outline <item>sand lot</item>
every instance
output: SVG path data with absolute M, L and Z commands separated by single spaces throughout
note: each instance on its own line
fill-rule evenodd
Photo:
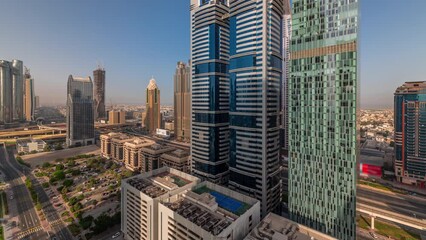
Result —
M 31 164 L 32 167 L 35 167 L 37 165 L 41 165 L 45 162 L 52 162 L 59 158 L 63 159 L 81 154 L 100 154 L 100 149 L 98 146 L 94 145 L 90 145 L 90 146 L 79 147 L 67 149 L 56 151 L 33 154 L 21 156 L 23 160 Z

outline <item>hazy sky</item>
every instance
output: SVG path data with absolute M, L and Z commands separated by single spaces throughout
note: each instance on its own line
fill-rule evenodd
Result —
M 173 82 L 172 80 L 176 62 L 180 60 L 187 61 L 189 57 L 189 0 L 22 0 L 1 0 L 0 17 L 0 60 L 20 59 L 30 68 L 35 81 L 36 94 L 41 96 L 41 104 L 63 104 L 65 100 L 67 79 L 69 74 L 77 76 L 92 76 L 92 72 L 100 62 L 106 68 L 107 88 L 107 103 L 143 103 L 145 89 L 151 76 L 155 77 L 161 90 L 162 104 L 172 104 Z M 372 108 L 391 107 L 394 89 L 405 81 L 426 80 L 426 61 L 422 59 L 426 56 L 426 13 L 426 0 L 361 0 L 361 103 L 363 107 Z

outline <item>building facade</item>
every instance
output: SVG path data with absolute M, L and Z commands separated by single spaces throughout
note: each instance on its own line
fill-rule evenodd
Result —
M 23 62 L 19 60 L 14 60 L 11 62 L 12 68 L 12 82 L 13 104 L 12 108 L 13 114 L 13 120 L 16 121 L 22 121 L 25 119 L 24 116 L 24 69 Z
M 186 173 L 190 173 L 190 164 L 189 160 L 190 160 L 189 152 L 184 150 L 178 149 L 173 151 L 165 153 L 160 156 L 160 161 L 162 166 L 166 166 L 172 168 L 173 168 Z
M 121 229 L 125 240 L 143 239 L 158 240 L 165 239 L 160 234 L 159 222 L 162 218 L 158 212 L 159 204 L 161 200 L 190 188 L 199 183 L 199 179 L 195 177 L 169 168 L 165 167 L 129 178 L 122 181 L 121 192 Z
M 395 173 L 397 180 L 403 183 L 420 187 L 426 189 L 426 81 L 420 82 L 407 82 L 396 89 L 394 96 L 394 101 L 395 145 L 394 149 L 395 153 Z
M 126 122 L 126 112 L 124 111 L 120 111 L 112 110 L 108 112 L 108 123 L 111 124 L 125 124 Z
M 289 148 L 289 211 L 291 219 L 299 223 L 339 239 L 356 239 L 356 192 L 358 145 L 357 115 L 359 90 L 358 58 L 358 0 L 321 1 L 292 0 L 292 30 L 288 88 L 289 130 L 288 134 Z
M 281 127 L 281 146 L 283 151 L 283 155 L 288 156 L 288 86 L 289 68 L 290 54 L 290 50 L 291 30 L 292 32 L 291 23 L 292 19 L 291 14 L 290 0 L 284 0 L 284 13 L 282 27 L 282 35 L 283 39 L 282 41 L 283 49 L 282 47 L 283 57 L 282 75 L 281 98 L 282 96 L 281 103 L 282 114 Z
M 93 71 L 94 81 L 94 88 L 93 95 L 95 120 L 101 119 L 105 119 L 107 117 L 106 113 L 105 96 L 105 90 L 106 92 L 105 85 L 105 71 L 103 68 L 99 67 L 99 68 Z
M 145 117 L 143 118 L 144 122 L 144 126 L 145 126 L 148 132 L 153 133 L 155 132 L 157 128 L 161 128 L 161 124 L 160 101 L 160 91 L 158 87 L 154 78 L 152 78 L 149 83 L 146 90 L 146 100 Z
M 101 135 L 100 137 L 101 145 L 101 156 L 106 158 L 108 159 L 112 159 L 116 161 L 123 161 L 124 159 L 124 145 L 126 142 L 130 142 L 134 139 L 125 134 L 121 133 L 116 133 L 112 132 L 110 133 Z
M 11 63 L 7 61 L 0 60 L 0 124 L 12 123 L 13 119 L 13 93 L 12 74 L 12 70 Z
M 191 141 L 192 173 L 201 178 L 216 183 L 224 184 L 228 181 L 229 141 L 229 76 L 228 72 L 229 58 L 229 6 L 228 1 L 224 0 L 201 1 L 197 0 L 191 0 L 190 10 L 191 14 L 191 84 L 192 96 L 191 104 L 192 110 Z
M 230 172 L 229 187 L 261 200 L 261 212 L 263 216 L 277 208 L 280 202 L 281 186 L 279 167 L 281 104 L 280 100 L 283 56 L 282 49 L 282 21 L 284 13 L 283 1 L 269 1 L 265 0 L 247 1 L 243 4 L 236 0 L 230 0 L 230 65 L 229 69 L 230 81 L 230 112 L 229 116 L 230 128 L 230 155 L 229 166 Z
M 168 146 L 155 143 L 145 147 L 141 148 L 139 152 L 139 158 L 141 163 L 140 166 L 140 171 L 143 172 L 148 172 L 162 167 L 161 156 L 162 154 L 170 152 L 176 149 L 173 148 Z
M 191 111 L 191 104 L 190 73 L 190 69 L 188 65 L 183 62 L 178 62 L 177 64 L 176 71 L 174 77 L 174 133 L 177 140 L 182 141 L 189 141 L 191 133 L 190 129 Z
M 140 171 L 142 167 L 142 163 L 141 152 L 142 148 L 148 147 L 156 143 L 154 141 L 142 138 L 135 138 L 130 141 L 126 142 L 123 147 L 124 153 L 124 158 L 123 160 L 126 167 L 128 169 L 132 171 Z
M 90 77 L 84 78 L 77 78 L 70 75 L 68 79 L 67 90 L 67 129 L 66 142 L 68 146 L 75 146 L 90 145 L 95 143 L 94 123 L 93 100 L 93 84 Z
M 40 97 L 39 96 L 35 96 L 34 99 L 35 104 L 33 105 L 35 105 L 35 109 L 41 108 L 40 107 Z
M 24 103 L 24 111 L 25 117 L 27 121 L 31 121 L 34 120 L 35 108 L 35 101 L 34 84 L 34 80 L 31 76 L 29 69 L 25 68 L 25 84 Z

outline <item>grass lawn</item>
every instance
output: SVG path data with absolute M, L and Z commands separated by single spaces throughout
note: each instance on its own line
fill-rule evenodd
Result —
M 0 226 L 0 240 L 4 240 L 4 233 L 3 226 Z
M 396 239 L 417 240 L 421 239 L 419 235 L 405 230 L 389 224 L 379 221 L 376 218 L 375 223 L 375 231 L 379 234 L 384 236 L 388 236 Z M 370 229 L 370 219 L 369 217 L 357 216 L 357 225 L 361 228 L 368 230 Z

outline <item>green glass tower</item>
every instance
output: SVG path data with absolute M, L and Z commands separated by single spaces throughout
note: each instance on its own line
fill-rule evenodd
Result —
M 356 239 L 356 224 L 355 220 L 356 208 L 357 148 L 358 144 L 357 117 L 359 87 L 358 58 L 358 0 L 292 0 L 292 33 L 290 57 L 290 73 L 288 86 L 289 104 L 289 208 L 291 218 L 298 222 L 340 239 Z

